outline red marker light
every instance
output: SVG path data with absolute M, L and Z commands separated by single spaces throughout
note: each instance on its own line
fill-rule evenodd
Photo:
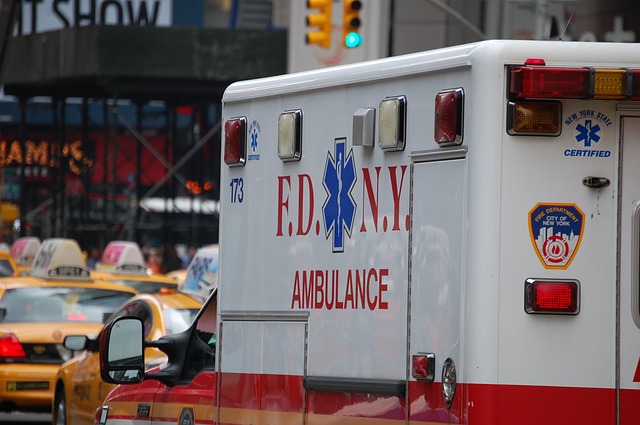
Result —
M 413 378 L 423 381 L 433 382 L 435 377 L 435 354 L 431 353 L 419 353 L 412 356 L 412 374 Z
M 592 71 L 588 68 L 553 68 L 533 66 L 529 67 L 525 66 L 512 66 L 509 71 L 510 76 L 509 91 L 509 99 L 543 98 L 586 98 L 590 96 L 591 78 Z
M 527 58 L 529 59 L 525 60 L 525 65 L 530 66 L 545 66 L 546 64 L 545 60 L 540 58 Z
M 224 160 L 227 165 L 232 166 L 240 166 L 244 165 L 245 161 L 246 131 L 246 117 L 240 117 L 227 120 L 224 127 L 225 132 L 224 141 Z
M 525 311 L 530 314 L 542 313 L 576 315 L 579 313 L 579 294 L 580 286 L 578 280 L 548 280 L 528 279 L 525 283 Z
M 462 89 L 457 89 L 439 92 L 436 96 L 435 101 L 434 139 L 439 145 L 461 144 L 462 140 L 464 93 Z

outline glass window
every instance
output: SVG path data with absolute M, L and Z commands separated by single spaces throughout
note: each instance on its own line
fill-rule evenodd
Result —
M 71 322 L 102 323 L 105 315 L 115 310 L 134 294 L 119 291 L 80 287 L 26 287 L 7 290 L 0 301 L 0 311 L 3 323 L 28 322 Z
M 165 325 L 165 329 L 167 334 L 179 333 L 187 329 L 191 325 L 199 310 L 197 309 L 168 309 L 163 311 L 163 317 Z
M 126 285 L 133 288 L 140 293 L 155 293 L 160 292 L 161 289 L 166 288 L 177 288 L 176 284 L 172 283 L 157 281 L 133 280 L 129 280 L 120 279 L 112 281 L 119 284 Z

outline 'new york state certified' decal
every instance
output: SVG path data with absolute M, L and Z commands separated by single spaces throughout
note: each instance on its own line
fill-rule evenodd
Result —
M 583 232 L 584 224 L 584 213 L 574 204 L 548 204 L 538 203 L 529 213 L 529 227 L 531 239 L 536 253 L 546 269 L 567 269 L 578 250 Z

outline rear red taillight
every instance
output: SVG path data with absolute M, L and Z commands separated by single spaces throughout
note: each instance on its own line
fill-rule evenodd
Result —
M 245 117 L 240 117 L 227 120 L 224 127 L 225 132 L 224 139 L 224 162 L 230 166 L 241 166 L 245 164 L 246 158 L 246 133 L 247 135 L 246 124 L 247 121 Z
M 532 314 L 540 313 L 553 314 L 578 315 L 579 311 L 579 306 L 580 286 L 578 280 L 557 280 L 527 279 L 525 283 L 525 312 Z
M 0 337 L 0 361 L 5 362 L 12 362 L 25 361 L 27 357 L 22 345 L 14 334 L 7 334 Z
M 592 70 L 589 68 L 564 68 L 537 66 L 512 66 L 510 70 L 509 99 L 556 98 L 588 98 L 591 94 L 591 88 Z

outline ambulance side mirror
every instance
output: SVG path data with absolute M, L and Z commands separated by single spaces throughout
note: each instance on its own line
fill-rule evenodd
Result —
M 127 384 L 138 383 L 143 380 L 145 367 L 144 356 L 144 329 L 142 320 L 138 317 L 124 316 L 115 319 L 107 324 L 101 333 L 100 356 L 100 367 L 102 380 L 108 383 L 119 384 Z

